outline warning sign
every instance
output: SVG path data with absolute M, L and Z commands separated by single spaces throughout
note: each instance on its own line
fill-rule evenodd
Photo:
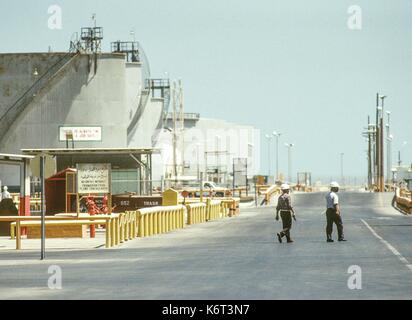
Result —
M 107 194 L 111 193 L 111 164 L 77 164 L 77 178 L 78 194 Z

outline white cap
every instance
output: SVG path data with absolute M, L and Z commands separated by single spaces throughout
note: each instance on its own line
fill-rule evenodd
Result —
M 4 185 L 3 190 L 7 191 L 5 190 L 8 190 L 8 188 L 9 187 L 5 186 Z
M 331 188 L 340 188 L 339 184 L 336 182 L 332 182 L 330 185 Z
M 281 186 L 281 190 L 290 190 L 290 186 L 287 184 L 282 184 Z

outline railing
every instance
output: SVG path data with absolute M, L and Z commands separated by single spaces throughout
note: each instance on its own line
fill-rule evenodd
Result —
M 187 225 L 192 225 L 196 224 L 205 223 L 207 220 L 207 205 L 204 203 L 192 203 L 194 204 L 190 204 L 186 205 L 187 211 Z
M 264 197 L 264 199 L 262 203 L 262 205 L 264 204 L 269 205 L 271 201 L 272 196 L 275 194 L 280 192 L 280 188 L 276 185 L 273 185 L 265 191 L 261 192 L 261 193 Z
M 211 221 L 219 219 L 222 217 L 222 210 L 221 201 L 208 199 L 206 203 L 207 207 L 207 221 Z
M 185 206 L 180 205 L 176 206 L 164 207 L 159 207 L 142 209 L 137 211 L 138 221 L 138 233 L 139 237 L 147 237 L 155 235 L 167 233 L 173 231 L 177 229 L 183 229 L 185 225 L 184 217 L 186 210 Z
M 396 191 L 395 200 L 396 204 L 399 209 L 407 214 L 412 215 L 412 192 L 406 189 L 402 188 L 397 188 Z
M 129 211 L 124 213 L 108 215 L 82 215 L 78 217 L 74 216 L 50 216 L 46 217 L 46 226 L 51 223 L 53 226 L 78 225 L 105 225 L 105 244 L 106 248 L 111 248 L 139 237 L 149 237 L 155 235 L 167 233 L 179 229 L 183 229 L 186 224 L 190 225 L 202 223 L 236 215 L 238 213 L 239 199 L 227 199 L 222 201 L 207 199 L 206 203 L 195 203 L 175 206 L 147 208 L 136 211 Z M 12 239 L 16 238 L 16 249 L 21 249 L 21 228 L 29 226 L 40 227 L 41 217 L 0 217 L 0 222 L 12 222 L 10 231 Z

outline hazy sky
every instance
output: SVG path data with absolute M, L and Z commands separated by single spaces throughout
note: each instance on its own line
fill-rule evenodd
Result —
M 277 130 L 283 132 L 282 142 L 296 143 L 293 157 L 295 170 L 312 172 L 316 175 L 340 175 L 340 153 L 345 152 L 345 173 L 352 175 L 366 175 L 366 144 L 361 135 L 369 114 L 373 116 L 377 91 L 389 96 L 385 104 L 392 113 L 395 161 L 397 150 L 402 148 L 404 160 L 410 163 L 412 159 L 411 121 L 412 53 L 412 1 L 408 0 L 293 1 L 257 0 L 252 1 L 230 0 L 144 0 L 139 1 L 119 0 L 113 1 L 81 0 L 50 1 L 38 0 L 1 0 L 0 5 L 0 52 L 22 52 L 47 51 L 50 44 L 55 52 L 66 50 L 72 34 L 90 23 L 91 13 L 97 13 L 98 26 L 104 26 L 104 49 L 108 52 L 110 41 L 131 40 L 130 29 L 135 28 L 137 39 L 143 46 L 150 61 L 153 77 L 164 77 L 165 71 L 173 78 L 181 78 L 185 84 L 186 106 L 188 112 L 200 112 L 205 117 L 215 117 L 253 125 L 262 130 L 262 135 Z M 54 3 L 62 7 L 63 29 L 49 30 L 47 8 Z M 347 25 L 350 5 L 358 5 L 362 10 L 362 30 L 350 30 Z M 267 172 L 267 143 L 262 139 L 262 173 Z M 286 148 L 282 146 L 282 171 L 286 171 Z M 404 141 L 410 142 L 402 147 Z

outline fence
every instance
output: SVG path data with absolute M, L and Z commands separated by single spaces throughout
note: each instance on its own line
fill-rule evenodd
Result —
M 233 199 L 217 200 L 207 199 L 206 203 L 193 203 L 185 205 L 162 207 L 147 208 L 136 211 L 129 211 L 124 213 L 107 215 L 94 215 L 96 216 L 83 215 L 79 217 L 67 216 L 54 216 L 46 217 L 46 226 L 51 226 L 64 228 L 65 226 L 76 225 L 104 225 L 106 230 L 105 235 L 105 242 L 106 248 L 111 248 L 139 237 L 149 237 L 155 235 L 167 233 L 175 230 L 182 229 L 187 225 L 197 224 L 237 215 L 239 206 L 239 199 Z M 41 227 L 40 217 L 0 217 L 0 222 L 12 222 L 10 231 L 12 239 L 16 238 L 16 249 L 21 249 L 21 229 L 28 226 L 37 228 Z

